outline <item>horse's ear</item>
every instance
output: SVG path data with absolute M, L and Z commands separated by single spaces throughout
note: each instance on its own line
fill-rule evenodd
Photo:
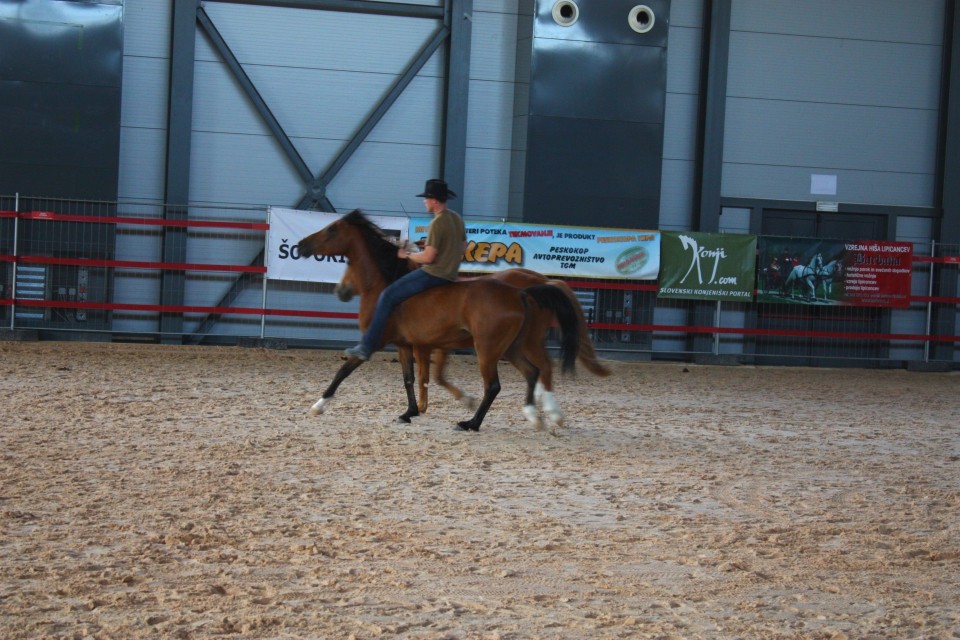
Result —
M 352 225 L 368 223 L 366 219 L 362 212 L 358 209 L 355 209 L 344 215 L 341 219 L 345 222 Z

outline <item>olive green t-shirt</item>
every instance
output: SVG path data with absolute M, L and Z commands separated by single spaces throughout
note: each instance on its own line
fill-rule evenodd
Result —
M 436 247 L 437 255 L 431 264 L 424 265 L 422 269 L 431 275 L 452 281 L 457 280 L 459 268 L 463 255 L 463 244 L 466 239 L 465 227 L 461 217 L 455 212 L 446 209 L 434 217 L 430 225 L 426 245 Z

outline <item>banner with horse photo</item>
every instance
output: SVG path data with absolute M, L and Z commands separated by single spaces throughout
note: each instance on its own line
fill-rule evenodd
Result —
M 911 242 L 852 241 L 767 236 L 760 239 L 759 250 L 757 301 L 769 303 L 895 307 L 908 307 L 910 299 L 913 247 Z
M 757 238 L 753 235 L 733 234 L 719 234 L 684 231 L 662 231 L 661 236 L 661 266 L 658 297 L 667 298 L 713 300 L 751 301 L 754 295 Z

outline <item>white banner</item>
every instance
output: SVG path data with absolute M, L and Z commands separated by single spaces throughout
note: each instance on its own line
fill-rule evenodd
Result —
M 550 276 L 647 280 L 657 278 L 660 264 L 660 233 L 655 231 L 580 227 L 489 221 L 465 221 L 468 244 L 460 272 L 494 272 L 516 267 L 523 267 Z M 411 218 L 410 223 L 410 236 L 415 241 L 426 236 L 431 218 Z
M 315 256 L 306 258 L 300 256 L 296 245 L 301 239 L 318 231 L 340 218 L 343 214 L 270 207 L 269 212 L 269 228 L 265 253 L 265 263 L 268 279 L 335 283 L 339 282 L 346 267 L 346 259 L 342 257 Z M 408 236 L 409 220 L 405 217 L 368 216 L 370 220 L 379 226 L 389 236 L 394 236 L 405 242 Z

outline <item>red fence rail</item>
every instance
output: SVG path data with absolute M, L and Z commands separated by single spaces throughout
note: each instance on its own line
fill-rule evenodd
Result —
M 956 331 L 916 332 L 841 330 L 843 323 L 857 324 L 858 318 L 836 318 L 832 320 L 838 327 L 830 330 L 782 327 L 725 326 L 721 323 L 695 325 L 650 321 L 634 321 L 625 303 L 614 314 L 622 317 L 610 319 L 610 305 L 599 304 L 588 326 L 596 332 L 618 332 L 634 334 L 664 334 L 778 338 L 789 337 L 821 341 L 873 341 L 936 344 L 960 343 Z M 196 314 L 202 316 L 235 316 L 352 322 L 358 317 L 355 312 L 280 307 L 265 304 L 266 294 L 263 303 L 257 306 L 233 304 L 189 304 L 175 305 L 115 300 L 78 300 L 0 296 L 0 307 L 156 314 Z M 19 255 L 15 246 L 3 252 L 0 244 L 0 262 L 20 266 L 66 267 L 120 271 L 177 272 L 228 278 L 252 276 L 265 283 L 266 268 L 260 264 L 233 264 L 210 262 L 165 262 L 161 260 L 136 260 L 70 255 L 43 255 L 57 253 L 55 245 L 48 251 Z M 117 233 L 136 228 L 151 229 L 158 234 L 169 229 L 180 229 L 190 232 L 225 232 L 265 234 L 270 226 L 263 222 L 210 219 L 177 219 L 123 215 L 91 215 L 35 210 L 20 212 L 3 208 L 0 218 L 36 224 L 48 222 L 90 225 L 111 225 Z M 648 282 L 570 280 L 566 282 L 573 288 L 598 300 L 607 293 L 620 297 L 638 295 L 667 313 L 672 309 L 656 300 L 657 284 Z M 952 268 L 960 263 L 960 255 L 914 255 L 914 266 L 927 265 L 932 269 Z M 911 305 L 960 305 L 960 298 L 917 293 L 910 297 Z M 808 319 L 806 311 L 798 313 L 792 304 L 788 313 L 767 313 L 766 318 L 787 322 Z M 16 328 L 15 316 L 10 313 L 10 327 Z M 683 309 L 682 303 L 672 310 Z

